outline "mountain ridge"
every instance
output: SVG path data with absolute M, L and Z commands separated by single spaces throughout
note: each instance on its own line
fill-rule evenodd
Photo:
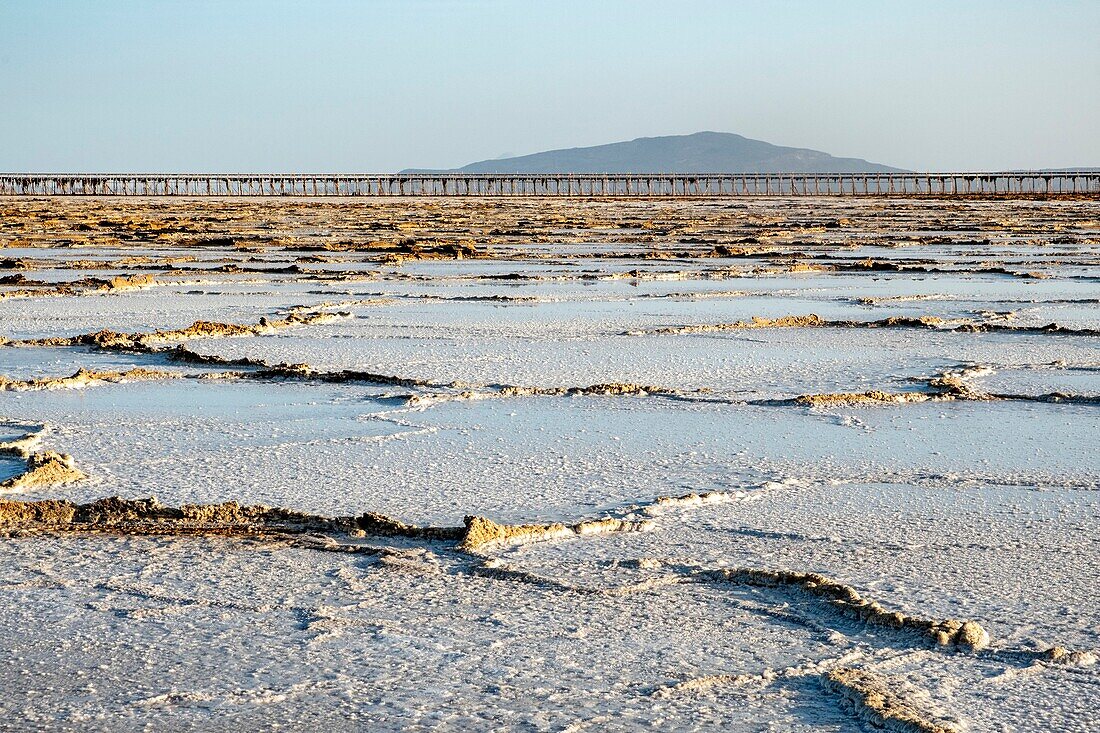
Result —
M 685 135 L 648 137 L 594 146 L 557 149 L 519 156 L 478 161 L 458 168 L 446 169 L 409 168 L 401 173 L 562 173 L 598 174 L 603 173 L 855 173 L 906 172 L 902 169 L 858 158 L 836 157 L 818 150 L 780 146 L 732 133 L 704 131 Z

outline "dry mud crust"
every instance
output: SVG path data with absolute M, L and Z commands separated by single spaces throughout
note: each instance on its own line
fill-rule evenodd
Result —
M 0 374 L 0 390 L 17 391 L 82 388 L 102 382 L 123 382 L 178 378 L 180 373 L 138 367 L 123 372 L 117 371 L 97 371 L 81 368 L 71 376 L 36 378 L 18 381 Z
M 640 510 L 647 514 L 657 514 L 662 510 L 673 509 L 692 508 L 704 506 L 729 503 L 747 498 L 750 494 L 745 491 L 712 491 L 700 493 L 691 493 L 675 496 L 659 496 L 649 504 L 640 506 Z
M 30 454 L 27 458 L 24 472 L 0 483 L 0 493 L 16 492 L 28 489 L 70 483 L 85 479 L 86 475 L 76 467 L 72 456 L 51 451 L 43 451 Z
M 630 521 L 612 518 L 586 520 L 572 524 L 557 523 L 512 525 L 498 523 L 485 517 L 472 515 L 465 517 L 463 527 L 424 527 L 407 524 L 389 516 L 373 512 L 366 512 L 355 519 L 357 528 L 366 534 L 388 537 L 400 537 L 412 539 L 458 541 L 457 549 L 473 553 L 479 553 L 511 544 L 518 544 L 614 532 L 647 531 L 652 528 L 652 523 L 644 521 Z
M 108 497 L 84 505 L 62 500 L 25 501 L 0 501 L 0 531 L 29 531 L 38 530 L 84 532 L 106 532 L 124 534 L 190 534 L 198 532 L 252 534 L 266 531 L 295 532 L 346 532 L 355 528 L 354 520 L 349 518 L 328 518 L 260 505 L 244 506 L 232 501 L 219 504 L 170 506 L 161 505 L 155 498 L 135 499 Z
M 313 325 L 328 323 L 351 316 L 345 312 L 328 312 L 324 311 L 306 312 L 295 311 L 286 317 L 277 319 L 261 318 L 258 324 L 238 324 L 203 321 L 197 321 L 187 328 L 170 331 L 159 331 L 146 335 L 143 339 L 150 342 L 187 340 L 198 338 L 209 338 L 262 335 L 274 333 L 280 330 L 296 326 Z
M 935 397 L 920 393 L 892 393 L 875 390 L 858 393 L 830 393 L 806 395 L 802 395 L 786 402 L 790 404 L 820 409 L 844 406 L 862 406 L 892 404 L 901 404 L 927 401 Z
M 928 263 L 922 263 L 912 264 L 870 259 L 853 262 L 835 262 L 828 267 L 832 270 L 839 272 L 883 272 L 908 273 L 950 274 L 962 271 L 978 274 L 1001 275 L 1029 280 L 1040 280 L 1047 277 L 1043 272 L 1017 270 L 995 265 L 978 265 L 964 268 L 940 266 Z M 981 245 L 988 245 L 988 242 L 982 242 Z
M 697 580 L 724 582 L 767 587 L 791 587 L 827 601 L 832 608 L 843 615 L 871 625 L 914 632 L 941 646 L 954 646 L 966 651 L 980 651 L 990 644 L 990 636 L 978 622 L 951 619 L 940 621 L 907 615 L 899 611 L 889 611 L 879 603 L 862 598 L 854 588 L 816 573 L 809 573 L 738 568 L 704 571 L 695 576 Z
M 1100 335 L 1100 329 L 1090 328 L 1072 328 L 1053 323 L 1042 326 L 1022 326 L 998 323 L 961 323 L 936 316 L 922 316 L 918 317 L 896 316 L 870 321 L 843 319 L 826 319 L 812 313 L 804 315 L 795 315 L 772 318 L 754 316 L 750 320 L 719 324 L 705 324 L 657 328 L 648 333 L 676 335 L 777 328 L 814 328 L 919 329 L 961 333 L 1005 333 L 1092 336 Z
M 70 337 L 54 337 L 14 340 L 0 338 L 0 346 L 63 347 L 84 346 L 106 350 L 148 352 L 156 351 L 156 345 L 161 343 L 201 339 L 265 335 L 290 327 L 321 324 L 348 317 L 349 313 L 320 311 L 303 313 L 295 312 L 284 318 L 275 319 L 263 318 L 256 324 L 238 324 L 199 320 L 184 328 L 146 333 L 123 333 L 106 329 Z
M 164 353 L 173 361 L 231 366 L 261 367 L 254 371 L 224 373 L 221 378 L 302 380 L 329 383 L 364 383 L 412 388 L 465 389 L 461 393 L 446 394 L 412 395 L 408 398 L 410 404 L 425 404 L 440 400 L 482 399 L 491 397 L 636 396 L 686 397 L 692 394 L 703 394 L 709 392 L 706 388 L 688 391 L 657 386 L 628 383 L 612 383 L 564 387 L 537 387 L 513 385 L 469 385 L 458 381 L 440 382 L 417 378 L 357 370 L 320 371 L 305 363 L 270 365 L 260 360 L 246 359 L 225 359 L 216 356 L 198 354 L 182 346 Z M 471 387 L 486 391 L 470 391 Z
M 934 389 L 932 393 L 910 392 L 887 392 L 875 390 L 858 393 L 828 393 L 801 395 L 793 398 L 757 401 L 752 404 L 779 406 L 790 405 L 808 407 L 814 409 L 827 409 L 839 407 L 859 407 L 910 404 L 932 401 L 958 400 L 973 401 L 1014 401 L 1062 404 L 1094 405 L 1100 403 L 1100 395 L 1079 395 L 1056 392 L 1035 395 L 982 392 L 963 384 L 951 386 L 936 384 L 937 380 L 931 380 L 930 384 Z
M 904 317 L 893 317 L 873 321 L 829 320 L 812 313 L 804 315 L 794 315 L 772 318 L 754 316 L 749 320 L 723 324 L 706 324 L 671 327 L 657 329 L 652 333 L 667 334 L 688 334 L 770 328 L 824 328 L 828 327 L 899 328 L 939 328 L 946 322 L 941 318 L 929 316 L 916 318 Z
M 502 388 L 499 393 L 502 397 L 547 396 L 643 396 L 652 395 L 675 396 L 685 394 L 680 390 L 650 385 L 645 385 L 630 383 L 607 383 L 578 387 L 527 387 L 510 385 Z
M 21 274 L 0 277 L 0 285 L 21 286 L 18 290 L 0 291 L 0 299 L 9 298 L 41 297 L 81 295 L 94 292 L 107 293 L 116 293 L 142 289 L 156 285 L 155 276 L 150 274 L 141 274 L 117 276 L 108 279 L 86 277 L 71 281 L 49 282 L 27 278 Z
M 884 678 L 867 671 L 846 667 L 839 667 L 825 674 L 822 679 L 823 687 L 840 696 L 853 711 L 856 716 L 874 727 L 899 733 L 961 733 L 965 729 L 953 721 L 943 719 L 941 715 L 933 717 L 929 712 L 920 709 L 893 690 Z
M 258 361 L 250 361 L 247 365 L 264 367 L 256 372 L 242 373 L 237 376 L 264 379 L 295 379 L 333 383 L 369 383 L 412 388 L 417 387 L 450 387 L 454 384 L 439 384 L 426 380 L 355 370 L 343 370 L 331 372 L 317 371 L 308 364 L 287 364 L 271 365 Z M 239 363 L 227 360 L 219 362 L 217 357 L 202 357 L 208 363 L 222 363 L 232 365 Z
M 778 406 L 794 405 L 819 409 L 920 403 L 934 400 L 941 401 L 957 400 L 976 401 L 1013 401 L 1059 403 L 1091 405 L 1100 403 L 1100 395 L 1080 395 L 1057 392 L 1042 394 L 1020 394 L 985 392 L 975 387 L 968 380 L 975 377 L 986 376 L 995 372 L 991 368 L 979 365 L 945 371 L 925 379 L 913 379 L 926 387 L 926 392 L 890 392 L 879 390 L 849 393 L 823 393 L 800 395 L 792 398 L 755 401 L 751 404 Z
M 254 534 L 268 532 L 288 534 L 318 533 L 363 536 L 398 537 L 421 540 L 458 541 L 457 550 L 478 552 L 503 545 L 625 531 L 646 531 L 652 528 L 652 523 L 612 519 L 588 520 L 569 525 L 560 523 L 517 525 L 500 524 L 480 516 L 467 516 L 464 527 L 419 527 L 372 511 L 356 517 L 324 517 L 266 505 L 243 506 L 234 501 L 216 504 L 171 506 L 162 505 L 155 497 L 140 499 L 109 497 L 86 504 L 57 500 L 0 502 L 0 530 L 13 531 L 41 530 L 79 532 L 105 532 L 123 534 Z M 13 480 L 26 480 L 40 472 L 39 482 L 55 483 L 84 477 L 72 464 L 71 457 L 50 453 L 38 453 L 28 459 L 28 472 Z
M 464 527 L 422 527 L 408 524 L 383 514 L 374 512 L 366 512 L 356 519 L 358 528 L 367 534 L 384 537 L 400 537 L 414 539 L 461 541 L 466 532 Z
M 925 392 L 890 392 L 879 390 L 858 392 L 821 393 L 801 395 L 792 398 L 760 400 L 752 404 L 776 406 L 800 406 L 815 409 L 826 409 L 838 407 L 857 407 L 919 403 L 934 400 L 981 400 L 994 399 L 991 395 L 976 390 L 966 381 L 969 377 L 990 373 L 985 367 L 968 367 L 957 371 L 945 371 L 927 379 L 915 380 L 922 382 L 929 391 Z
M 465 532 L 459 547 L 469 551 L 482 551 L 506 545 L 590 535 L 619 532 L 648 531 L 654 527 L 649 521 L 631 521 L 613 518 L 594 520 L 588 520 L 569 525 L 560 523 L 542 524 L 510 525 L 499 524 L 483 517 L 469 516 L 465 519 Z

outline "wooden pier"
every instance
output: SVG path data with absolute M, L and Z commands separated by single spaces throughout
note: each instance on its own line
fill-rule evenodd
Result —
M 1100 195 L 1100 170 L 1040 170 L 1021 172 L 783 174 L 367 174 L 0 174 L 0 196 L 65 196 L 324 197 L 464 196 L 479 197 L 728 197 L 751 196 L 892 196 L 917 197 Z

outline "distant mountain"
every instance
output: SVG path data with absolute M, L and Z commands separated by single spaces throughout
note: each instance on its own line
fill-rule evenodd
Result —
M 903 170 L 857 158 L 840 158 L 815 150 L 780 146 L 730 133 L 701 132 L 688 135 L 652 137 L 590 147 L 555 150 L 522 156 L 481 161 L 451 170 L 406 169 L 403 173 L 453 172 L 458 173 L 731 173 L 819 173 L 898 172 Z

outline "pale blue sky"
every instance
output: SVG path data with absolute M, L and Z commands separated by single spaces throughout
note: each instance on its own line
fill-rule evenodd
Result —
M 52 171 L 163 170 L 240 171 L 381 171 L 412 167 L 450 167 L 485 158 L 658 135 L 717 130 L 915 169 L 977 169 L 1100 164 L 1100 0 L 890 2 L 856 0 L 807 2 L 410 0 L 314 1 L 0 0 L 0 170 Z

